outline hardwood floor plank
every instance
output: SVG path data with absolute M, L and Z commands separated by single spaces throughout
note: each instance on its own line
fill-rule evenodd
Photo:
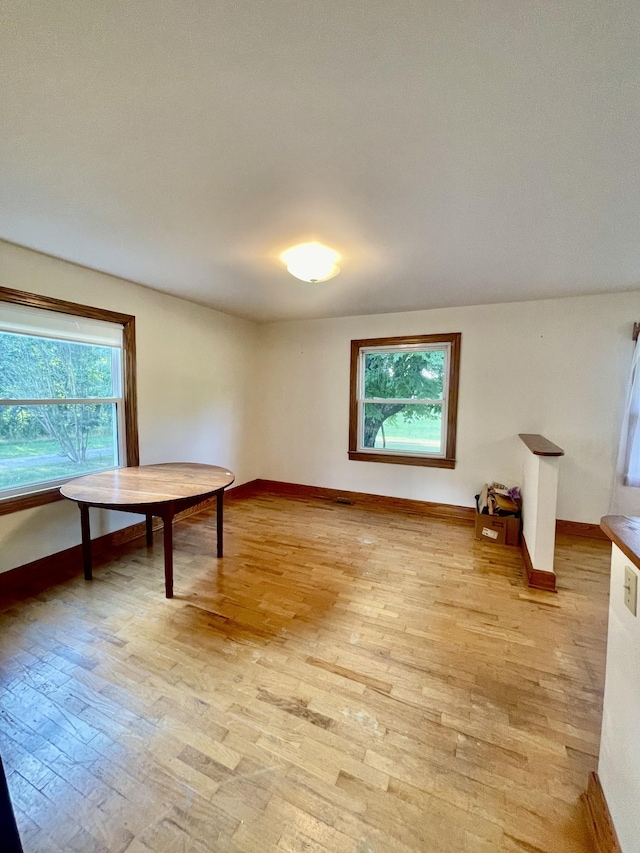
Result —
M 76 577 L 54 588 L 0 601 L 0 748 L 27 853 L 269 852 L 404 853 L 590 853 L 578 798 L 597 762 L 605 656 L 609 555 L 607 542 L 563 535 L 557 538 L 558 594 L 527 590 L 519 550 L 475 541 L 469 526 L 392 509 L 366 509 L 318 500 L 256 493 L 228 504 L 224 559 L 215 559 L 215 510 L 181 520 L 175 528 L 175 597 L 167 602 L 162 591 L 163 551 L 127 545 L 96 570 L 93 583 Z

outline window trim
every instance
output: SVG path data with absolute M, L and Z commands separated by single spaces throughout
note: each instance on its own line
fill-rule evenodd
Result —
M 0 286 L 0 301 L 71 315 L 118 324 L 123 327 L 122 357 L 123 361 L 123 381 L 122 396 L 124 403 L 124 419 L 126 462 L 127 467 L 139 466 L 139 447 L 137 405 L 135 324 L 135 316 L 13 289 Z M 0 515 L 7 514 L 43 505 L 62 499 L 59 485 L 32 491 L 22 495 L 17 495 L 0 498 Z
M 403 336 L 355 340 L 351 340 L 349 432 L 349 443 L 348 458 L 353 461 L 377 462 L 452 469 L 456 466 L 456 443 L 461 333 L 448 333 L 446 334 Z M 447 343 L 450 348 L 449 372 L 445 380 L 448 385 L 448 395 L 443 404 L 446 415 L 446 446 L 444 455 L 432 456 L 384 452 L 358 449 L 359 393 L 359 374 L 360 354 L 363 349 L 404 347 L 420 345 L 428 346 Z

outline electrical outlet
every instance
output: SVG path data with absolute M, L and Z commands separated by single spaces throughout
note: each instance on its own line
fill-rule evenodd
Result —
M 625 566 L 624 593 L 624 602 L 626 606 L 635 617 L 637 614 L 637 593 L 638 577 L 636 573 L 632 568 Z

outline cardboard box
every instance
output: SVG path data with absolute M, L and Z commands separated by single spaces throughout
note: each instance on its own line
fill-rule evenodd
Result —
M 484 541 L 515 546 L 520 544 L 521 519 L 516 517 L 503 517 L 494 515 L 482 514 L 476 512 L 475 519 L 475 538 Z

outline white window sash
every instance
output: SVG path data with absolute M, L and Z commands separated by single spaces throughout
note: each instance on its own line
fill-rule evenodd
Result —
M 113 425 L 118 464 L 98 470 L 109 470 L 126 465 L 126 432 L 123 390 L 124 385 L 123 328 L 121 324 L 8 303 L 0 302 L 0 332 L 67 341 L 71 343 L 108 347 L 112 349 L 112 375 L 114 379 L 114 396 L 106 397 L 76 398 L 72 397 L 36 399 L 18 399 L 0 398 L 0 406 L 25 407 L 48 405 L 83 405 L 114 404 L 116 409 Z M 76 478 L 78 474 L 0 490 L 0 497 L 5 498 L 41 492 L 59 486 Z
M 60 398 L 48 398 L 18 399 L 0 398 L 0 406 L 23 406 L 46 405 L 92 405 L 104 403 L 123 403 L 122 397 L 96 397 L 86 398 L 62 397 Z
M 357 405 L 357 448 L 359 452 L 385 455 L 408 456 L 420 458 L 446 458 L 448 423 L 448 408 L 451 353 L 451 345 L 448 341 L 426 345 L 415 344 L 388 346 L 361 347 L 359 351 L 357 385 L 358 394 Z M 365 359 L 367 354 L 377 354 L 412 351 L 417 352 L 441 351 L 445 353 L 443 376 L 443 399 L 413 398 L 369 398 L 364 396 L 365 374 Z M 441 405 L 441 435 L 440 452 L 396 450 L 385 448 L 375 448 L 364 446 L 364 407 L 366 403 L 373 404 L 398 405 Z
M 445 402 L 444 398 L 429 399 L 429 398 L 379 398 L 362 398 L 363 403 L 377 404 L 404 405 L 441 405 Z
M 640 343 L 636 345 L 628 395 L 627 411 L 625 416 L 626 424 L 626 443 L 623 477 L 624 485 L 636 488 L 640 487 L 640 365 L 638 357 Z

